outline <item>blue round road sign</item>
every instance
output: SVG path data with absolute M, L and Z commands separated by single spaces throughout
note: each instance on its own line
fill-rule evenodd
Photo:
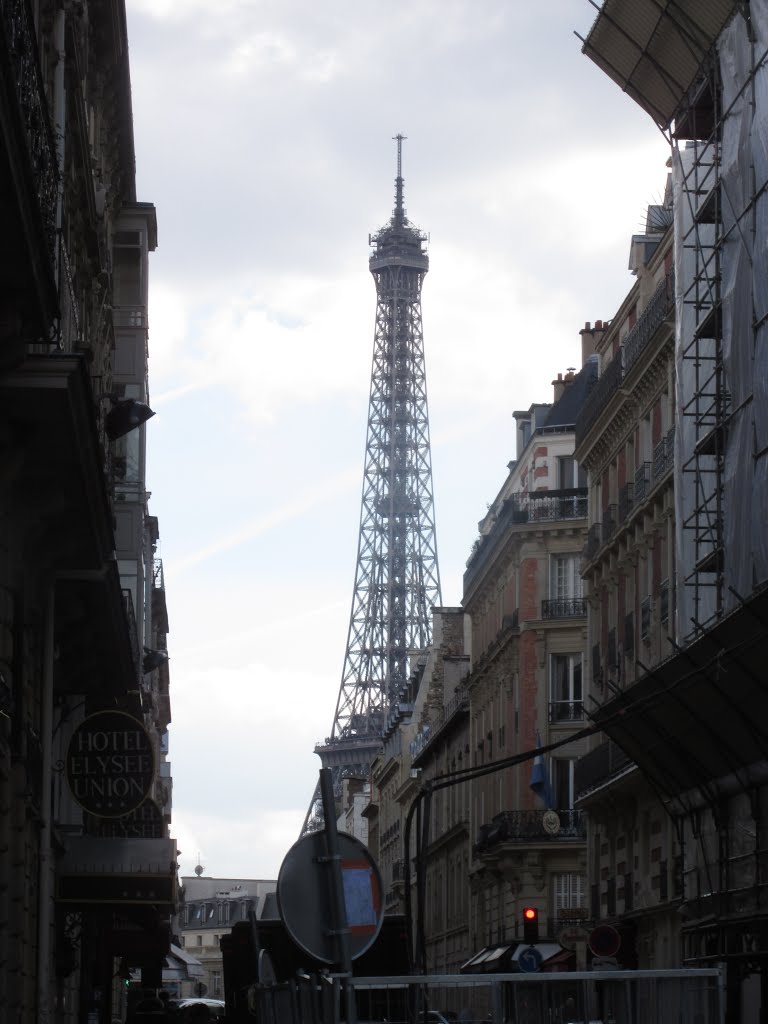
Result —
M 520 970 L 527 973 L 537 972 L 541 966 L 543 959 L 541 953 L 534 946 L 530 946 L 522 951 L 519 955 L 517 961 Z

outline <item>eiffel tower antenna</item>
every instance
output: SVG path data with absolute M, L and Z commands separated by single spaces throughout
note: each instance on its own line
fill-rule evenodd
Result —
M 373 249 L 369 261 L 377 298 L 357 564 L 342 678 L 330 738 L 315 748 L 325 767 L 331 767 L 337 797 L 344 777 L 368 777 L 371 763 L 379 750 L 388 711 L 408 686 L 409 653 L 425 650 L 431 643 L 431 607 L 441 604 L 441 596 L 436 540 L 421 305 L 422 284 L 429 265 L 426 249 L 427 236 L 408 222 L 403 199 L 402 156 L 403 134 L 398 134 L 394 210 L 389 223 L 368 239 Z M 322 811 L 318 787 L 305 819 L 302 835 L 322 827 Z

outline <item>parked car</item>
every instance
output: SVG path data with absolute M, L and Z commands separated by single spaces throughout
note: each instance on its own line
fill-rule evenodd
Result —
M 174 1020 L 181 1024 L 196 1024 L 208 1021 L 216 1022 L 225 1020 L 225 1002 L 221 1000 L 199 997 L 170 999 L 168 1003 L 169 1008 L 174 1012 Z

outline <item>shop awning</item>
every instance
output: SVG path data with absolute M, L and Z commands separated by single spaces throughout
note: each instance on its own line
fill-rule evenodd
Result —
M 502 969 L 502 963 L 509 952 L 515 948 L 516 943 L 502 945 L 493 945 L 485 947 L 459 968 L 461 973 L 491 973 Z
M 171 944 L 170 952 L 166 958 L 163 973 L 165 978 L 166 972 L 175 980 L 187 980 L 192 981 L 205 977 L 205 971 L 200 961 L 193 957 L 178 946 Z

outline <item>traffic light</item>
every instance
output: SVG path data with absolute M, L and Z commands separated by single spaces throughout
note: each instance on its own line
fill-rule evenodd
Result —
M 523 907 L 523 941 L 531 945 L 539 941 L 539 912 L 537 908 L 533 907 Z

